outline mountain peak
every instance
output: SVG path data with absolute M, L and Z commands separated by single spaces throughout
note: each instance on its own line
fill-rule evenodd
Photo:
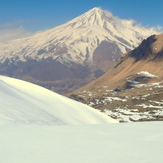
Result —
M 88 11 L 79 17 L 80 18 L 87 20 L 89 23 L 89 25 L 96 25 L 103 26 L 104 22 L 109 20 L 111 16 L 112 18 L 113 16 L 110 12 L 104 11 L 100 8 L 98 7 L 96 7 Z
M 120 53 L 124 53 L 128 50 L 132 50 L 133 48 L 138 46 L 142 40 L 152 34 L 157 33 L 155 30 L 148 29 L 133 25 L 131 20 L 123 20 L 119 18 L 114 16 L 111 12 L 102 10 L 100 7 L 96 7 L 66 23 L 57 27 L 53 28 L 43 32 L 40 32 L 30 37 L 11 41 L 5 44 L 0 44 L 0 58 L 1 62 L 5 62 L 6 58 L 10 60 L 16 61 L 17 60 L 26 61 L 27 58 L 40 60 L 43 58 L 48 58 L 50 57 L 62 63 L 66 63 L 73 62 L 84 65 L 88 61 L 89 63 L 92 62 L 94 52 L 98 46 L 105 42 L 106 43 L 116 46 L 116 51 L 120 51 Z M 113 55 L 116 53 L 113 49 L 112 53 Z
M 103 10 L 99 7 L 95 7 L 89 10 L 90 11 L 101 11 Z
M 88 11 L 89 12 L 93 12 L 97 14 L 103 14 L 104 13 L 112 17 L 113 16 L 114 17 L 111 12 L 107 10 L 103 10 L 102 8 L 98 7 L 94 7 L 94 8 Z

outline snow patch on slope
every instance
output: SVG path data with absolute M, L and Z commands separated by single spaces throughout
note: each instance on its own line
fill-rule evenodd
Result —
M 153 77 L 159 77 L 146 71 L 142 71 L 136 74 L 140 75 L 138 76 L 148 77 L 152 78 Z

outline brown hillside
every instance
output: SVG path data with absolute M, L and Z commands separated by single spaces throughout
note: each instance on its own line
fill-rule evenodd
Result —
M 79 100 L 105 112 L 114 118 L 118 118 L 118 115 L 114 116 L 117 112 L 123 116 L 118 119 L 121 121 L 133 121 L 132 116 L 136 114 L 139 118 L 135 121 L 146 120 L 163 120 L 163 112 L 160 113 L 158 118 L 155 111 L 160 112 L 160 108 L 163 110 L 163 34 L 158 35 L 154 35 L 145 40 L 141 43 L 139 47 L 128 53 L 122 58 L 119 61 L 114 67 L 102 76 L 94 81 L 70 94 L 68 96 L 77 100 Z M 128 116 L 128 120 L 123 120 L 124 115 Z M 140 114 L 146 116 L 146 118 L 141 118 Z M 128 115 L 123 112 L 128 112 L 132 112 Z M 148 116 L 143 114 L 145 113 L 151 116 L 147 117 Z M 132 111 L 136 109 L 136 113 Z

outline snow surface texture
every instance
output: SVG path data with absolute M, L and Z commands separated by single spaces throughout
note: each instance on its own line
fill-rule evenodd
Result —
M 69 125 L 94 124 L 105 123 L 116 122 L 116 121 L 104 114 L 88 106 L 68 98 L 55 93 L 39 86 L 20 80 L 2 76 L 0 76 L 0 124 L 8 121 L 20 124 L 24 123 L 25 124 L 36 124 L 59 125 Z
M 34 59 L 41 60 L 42 58 L 46 58 L 51 57 L 62 63 L 70 64 L 70 61 L 75 63 L 84 64 L 85 61 L 92 62 L 93 54 L 94 50 L 99 46 L 102 41 L 106 41 L 109 43 L 115 43 L 119 48 L 122 54 L 126 52 L 126 48 L 131 50 L 138 46 L 143 39 L 148 37 L 153 34 L 158 34 L 159 32 L 154 28 L 146 28 L 135 24 L 134 20 L 124 20 L 114 16 L 109 12 L 101 10 L 100 8 L 93 8 L 93 9 L 74 19 L 60 26 L 44 31 L 39 32 L 33 36 L 3 43 L 4 44 L 0 44 L 0 59 L 3 64 L 8 58 L 10 62 L 25 61 L 28 59 Z
M 159 163 L 163 162 L 163 157 L 162 153 L 163 149 L 163 122 L 151 122 L 147 123 L 146 122 L 142 123 L 129 123 L 109 124 L 74 126 L 53 126 L 11 125 L 0 125 L 0 152 L 0 162 L 3 163 Z

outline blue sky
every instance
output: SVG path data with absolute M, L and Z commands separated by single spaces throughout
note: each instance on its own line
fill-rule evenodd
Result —
M 162 17 L 163 13 L 163 0 L 80 0 L 82 1 L 74 0 L 3 0 L 0 4 L 0 34 L 1 40 L 6 37 L 10 38 L 10 36 L 14 38 L 29 35 L 35 32 L 42 30 L 48 29 L 64 23 L 74 18 L 95 7 L 100 7 L 105 10 L 111 11 L 113 15 L 118 17 L 122 19 L 133 19 L 140 23 L 144 26 L 159 26 L 157 25 L 163 26 L 163 21 Z

